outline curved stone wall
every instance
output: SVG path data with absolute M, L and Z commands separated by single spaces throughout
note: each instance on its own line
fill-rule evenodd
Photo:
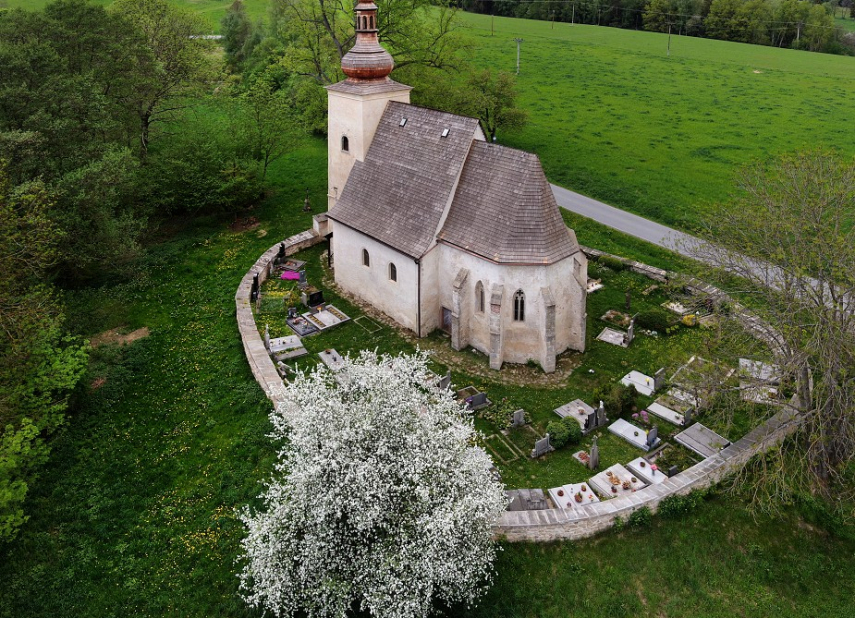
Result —
M 254 274 L 258 274 L 260 284 L 264 282 L 271 272 L 272 264 L 279 251 L 280 244 L 284 243 L 286 256 L 324 241 L 324 237 L 318 235 L 312 230 L 306 230 L 274 245 L 263 254 L 246 274 L 238 287 L 235 297 L 237 322 L 246 355 L 255 378 L 275 407 L 280 403 L 284 385 L 258 331 L 251 305 L 250 299 Z
M 536 541 L 574 540 L 592 536 L 613 526 L 616 518 L 626 520 L 633 511 L 646 507 L 655 512 L 663 499 L 673 494 L 685 494 L 695 489 L 709 487 L 743 465 L 755 455 L 777 444 L 798 427 L 799 417 L 793 410 L 783 410 L 725 449 L 660 484 L 646 487 L 634 493 L 567 510 L 558 508 L 545 510 L 505 512 L 494 527 L 495 536 L 512 541 Z M 260 257 L 243 278 L 235 295 L 237 321 L 247 358 L 254 376 L 275 407 L 281 402 L 284 385 L 265 347 L 256 325 L 250 302 L 253 277 L 257 273 L 261 284 L 268 277 L 281 243 L 276 243 Z M 591 258 L 607 255 L 620 260 L 634 271 L 659 281 L 675 278 L 677 274 L 582 246 L 586 255 Z M 733 302 L 747 329 L 774 346 L 775 330 Z M 286 256 L 324 241 L 323 237 L 310 229 L 284 240 Z M 686 285 L 690 290 L 733 301 L 724 292 L 692 278 Z

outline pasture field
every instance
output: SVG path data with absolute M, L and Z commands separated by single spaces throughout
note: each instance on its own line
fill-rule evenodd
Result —
M 781 153 L 812 147 L 835 148 L 848 155 L 855 155 L 855 134 L 851 127 L 851 101 L 855 99 L 855 58 L 687 37 L 671 36 L 671 57 L 666 56 L 667 34 L 578 25 L 528 20 L 495 18 L 495 36 L 490 35 L 490 16 L 463 14 L 462 19 L 474 41 L 473 61 L 480 66 L 514 72 L 516 59 L 515 37 L 523 38 L 518 86 L 520 105 L 530 113 L 526 128 L 499 135 L 499 142 L 539 154 L 550 181 L 667 224 L 692 230 L 711 203 L 727 199 L 733 190 L 735 170 L 752 160 L 771 158 Z
M 208 23 L 210 29 L 201 34 L 212 33 L 218 33 L 220 28 L 220 21 L 233 0 L 169 0 L 174 4 L 193 10 L 203 16 Z M 253 21 L 266 17 L 271 0 L 243 0 L 244 8 Z M 52 0 L 0 0 L 0 8 L 21 8 L 33 10 L 41 9 Z M 88 0 L 94 4 L 107 5 L 111 4 L 114 0 Z

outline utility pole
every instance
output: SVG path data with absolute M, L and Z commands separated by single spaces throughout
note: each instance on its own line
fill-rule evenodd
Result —
M 495 7 L 493 2 L 493 4 L 491 8 L 491 36 L 494 36 L 494 11 Z
M 571 25 L 574 25 L 575 23 L 575 2 L 572 6 L 572 12 Z
M 513 39 L 516 41 L 517 45 L 517 59 L 516 74 L 519 75 L 520 69 L 520 45 L 523 41 L 522 37 Z
M 667 53 L 667 57 L 670 57 L 670 52 L 671 32 L 671 23 L 669 23 L 668 26 L 668 34 Z
M 555 12 L 553 9 L 552 14 L 552 30 L 554 30 L 555 18 Z

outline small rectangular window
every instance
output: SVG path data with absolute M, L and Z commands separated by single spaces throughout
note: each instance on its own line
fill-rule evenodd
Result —
M 400 127 L 404 127 L 407 123 L 407 118 L 402 118 L 400 121 L 399 125 Z
M 441 137 L 445 138 L 446 137 L 448 136 L 450 130 L 447 128 L 445 128 L 442 132 Z

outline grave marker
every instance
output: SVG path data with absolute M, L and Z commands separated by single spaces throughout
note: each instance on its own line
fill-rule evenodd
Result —
M 598 438 L 594 435 L 593 439 L 588 464 L 590 469 L 593 470 L 597 469 L 599 465 L 599 450 L 597 442 Z
M 531 458 L 537 458 L 549 452 L 552 448 L 549 441 L 549 434 L 547 433 L 545 437 L 541 439 L 536 441 L 535 447 L 531 452 Z
M 596 411 L 597 415 L 597 426 L 605 426 L 608 421 L 605 411 L 604 404 L 602 400 L 599 401 L 599 406 Z
M 654 379 L 654 391 L 657 391 L 663 387 L 665 382 L 665 368 L 663 367 L 656 371 L 653 377 Z
M 253 281 L 251 291 L 250 302 L 256 302 L 258 298 L 259 294 L 259 279 L 257 273 L 253 275 Z
M 512 427 L 519 427 L 525 425 L 525 414 L 523 409 L 517 409 L 513 414 L 513 420 Z
M 265 348 L 266 348 L 269 353 L 270 351 L 270 342 L 269 327 L 266 323 L 265 325 L 264 340 Z
M 654 425 L 647 433 L 647 443 L 648 449 L 654 447 L 658 440 L 658 426 Z

